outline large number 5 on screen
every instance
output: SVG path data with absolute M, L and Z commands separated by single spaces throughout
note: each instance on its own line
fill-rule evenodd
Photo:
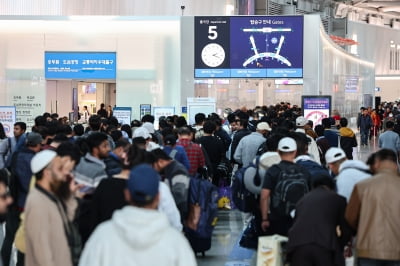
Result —
M 217 26 L 209 26 L 209 28 L 208 33 L 209 33 L 208 37 L 210 40 L 214 40 L 217 39 L 218 35 L 217 30 L 216 32 Z

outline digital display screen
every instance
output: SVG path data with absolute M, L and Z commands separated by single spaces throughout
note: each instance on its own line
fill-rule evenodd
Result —
M 223 77 L 221 78 L 230 77 L 230 64 L 229 60 L 230 48 L 230 25 L 229 27 L 230 17 L 195 17 L 195 77 L 203 78 L 212 77 Z
M 237 16 L 235 17 L 195 17 L 195 78 L 299 78 L 303 77 L 303 16 Z
M 45 52 L 45 78 L 48 79 L 116 79 L 116 52 Z
M 314 124 L 314 126 L 322 123 L 322 119 L 330 117 L 331 107 L 331 96 L 302 96 L 302 102 L 303 116 L 308 120 L 312 120 Z

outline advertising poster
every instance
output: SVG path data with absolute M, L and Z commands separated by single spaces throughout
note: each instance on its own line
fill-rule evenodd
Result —
M 130 125 L 131 121 L 132 108 L 130 107 L 114 107 L 113 110 L 113 116 L 117 118 L 118 122 L 122 125 L 126 124 Z
M 153 115 L 155 118 L 155 122 L 154 126 L 158 128 L 158 122 L 160 117 L 162 116 L 167 117 L 167 116 L 171 116 L 175 115 L 175 107 L 153 107 Z
M 357 93 L 358 91 L 359 77 L 355 76 L 346 76 L 345 79 L 345 92 L 348 92 Z
M 140 119 L 145 115 L 151 115 L 151 104 L 140 104 Z
M 216 102 L 215 98 L 199 97 L 195 97 L 197 98 L 187 98 L 187 111 L 188 123 L 190 124 L 194 124 L 195 122 L 195 115 L 198 113 L 204 113 L 206 116 L 211 113 L 216 112 Z
M 16 122 L 25 122 L 27 125 L 27 132 L 31 131 L 31 129 L 34 124 L 34 120 L 36 116 L 43 114 L 45 105 L 41 103 L 45 101 L 44 99 L 44 95 L 40 93 L 36 93 L 29 90 L 19 90 L 19 94 L 17 89 L 12 96 L 11 100 L 14 105 L 16 109 Z
M 187 114 L 188 110 L 187 112 L 187 106 L 181 106 L 181 116 L 183 116 L 187 121 L 188 117 Z
M 156 120 L 160 120 L 158 119 L 162 116 L 168 117 L 166 116 L 171 116 L 175 115 L 175 107 L 153 107 L 153 114 Z
M 0 121 L 2 124 L 4 128 L 5 133 L 7 137 L 13 137 L 13 129 L 14 125 L 16 122 L 16 107 L 14 106 L 0 106 Z
M 314 124 L 314 126 L 321 124 L 322 119 L 329 117 L 330 117 L 331 109 L 331 96 L 302 96 L 302 100 L 303 116 L 308 120 L 312 120 Z

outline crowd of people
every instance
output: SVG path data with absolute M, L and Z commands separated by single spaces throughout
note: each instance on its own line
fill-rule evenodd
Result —
M 301 107 L 281 103 L 274 106 L 235 110 L 225 109 L 223 114 L 195 114 L 195 125 L 189 125 L 183 116 L 160 117 L 156 130 L 154 116 L 146 115 L 128 125 L 121 125 L 102 105 L 103 115 L 85 113 L 86 127 L 82 124 L 70 125 L 55 114 L 46 113 L 37 117 L 31 133 L 26 132 L 26 124 L 20 121 L 14 124 L 14 137 L 7 138 L 0 123 L 0 217 L 5 223 L 5 237 L 1 250 L 3 265 L 9 265 L 14 242 L 18 250 L 17 265 L 197 265 L 195 255 L 183 232 L 188 216 L 188 194 L 191 177 L 206 178 L 216 186 L 228 186 L 236 170 L 248 167 L 258 161 L 261 180 L 254 193 L 258 200 L 253 209 L 252 218 L 259 236 L 277 234 L 289 237 L 288 258 L 292 265 L 344 265 L 344 250 L 353 244 L 359 265 L 400 265 L 400 231 L 397 226 L 399 222 L 400 198 L 395 196 L 400 183 L 397 164 L 400 147 L 399 128 L 400 115 L 396 104 L 387 103 L 376 109 L 362 108 L 356 120 L 362 145 L 368 145 L 371 137 L 379 137 L 380 150 L 372 154 L 366 163 L 353 159 L 353 149 L 358 146 L 356 134 L 348 125 L 348 120 L 335 111 L 333 116 L 324 118 L 321 125 L 315 125 L 301 115 Z

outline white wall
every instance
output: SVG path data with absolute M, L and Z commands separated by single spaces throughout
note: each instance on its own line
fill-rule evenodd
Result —
M 377 85 L 375 86 L 380 88 L 380 92 L 376 92 L 375 96 L 380 96 L 382 102 L 385 101 L 392 102 L 400 99 L 400 79 L 386 80 L 377 79 L 375 84 Z
M 356 47 L 358 56 L 363 59 L 370 61 L 375 62 L 375 73 L 377 76 L 386 75 L 391 75 L 400 76 L 400 70 L 392 70 L 389 68 L 390 64 L 389 60 L 390 58 L 390 45 L 392 40 L 395 45 L 400 45 L 400 30 L 381 26 L 367 24 L 360 22 L 348 21 L 347 36 L 352 39 L 356 38 L 359 43 Z
M 154 106 L 174 106 L 178 111 L 181 105 L 180 82 L 180 17 L 136 17 L 116 19 L 111 17 L 107 19 L 101 18 L 84 18 L 69 20 L 65 18 L 47 18 L 28 20 L 0 20 L 0 86 L 0 105 L 14 105 L 14 96 L 27 95 L 32 91 L 43 104 L 32 112 L 33 117 L 41 114 L 45 111 L 51 112 L 51 101 L 46 102 L 46 93 L 53 93 L 51 88 L 57 84 L 57 99 L 62 99 L 58 106 L 59 115 L 68 115 L 72 104 L 72 90 L 77 81 L 62 81 L 54 84 L 48 81 L 49 87 L 46 91 L 46 81 L 44 75 L 44 51 L 98 51 L 117 52 L 116 106 L 133 107 L 133 118 L 139 118 L 139 104 L 150 104 Z M 103 97 L 99 102 L 105 101 Z

